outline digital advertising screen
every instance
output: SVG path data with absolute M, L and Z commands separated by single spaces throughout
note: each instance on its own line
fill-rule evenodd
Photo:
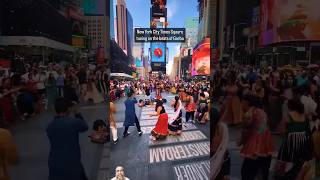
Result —
M 194 48 L 192 58 L 191 72 L 192 76 L 201 75 L 210 75 L 210 38 L 205 38 L 198 46 Z
M 104 13 L 104 1 L 102 0 L 84 0 L 83 5 L 84 14 L 91 15 L 103 15 Z
M 320 21 L 319 0 L 261 0 L 261 18 L 260 29 L 261 33 L 260 38 L 260 45 L 266 45 L 280 42 L 297 41 L 316 41 L 320 40 Z
M 72 46 L 79 48 L 85 48 L 85 36 L 79 36 L 73 35 L 72 38 Z
M 141 59 L 137 58 L 135 58 L 135 63 L 136 67 L 143 67 L 143 63 L 142 63 Z
M 152 44 L 151 42 L 151 62 L 164 63 L 166 62 L 166 44 L 161 42 L 156 42 L 158 43 L 153 42 Z

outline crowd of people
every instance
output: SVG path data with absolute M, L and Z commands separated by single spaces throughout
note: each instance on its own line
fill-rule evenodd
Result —
M 7 166 L 17 164 L 19 160 L 19 155 L 17 147 L 13 141 L 12 135 L 9 129 L 16 122 L 20 120 L 25 120 L 46 110 L 55 111 L 56 115 L 49 123 L 46 130 L 50 145 L 50 151 L 48 160 L 49 170 L 49 174 L 48 179 L 52 180 L 75 179 L 87 180 L 87 176 L 82 165 L 79 141 L 79 133 L 87 131 L 88 127 L 87 123 L 78 110 L 78 103 L 104 103 L 108 94 L 108 76 L 105 66 L 85 65 L 63 65 L 51 63 L 44 67 L 34 62 L 34 64 L 24 64 L 25 69 L 5 69 L 1 68 L 0 73 L 0 175 L 0 179 L 10 179 Z M 99 119 L 94 122 L 92 134 L 89 136 L 92 142 L 101 144 L 107 142 L 108 136 L 105 120 Z M 71 117 L 74 112 L 75 117 Z
M 144 80 L 138 81 L 120 81 L 114 80 L 110 82 L 110 109 L 112 112 L 116 112 L 113 102 L 124 97 L 128 97 L 124 103 L 126 108 L 124 125 L 125 129 L 123 137 L 129 136 L 128 130 L 129 126 L 137 125 L 136 126 L 140 136 L 142 133 L 139 123 L 139 121 L 135 113 L 135 104 L 139 102 L 139 107 L 148 106 L 156 108 L 154 112 L 149 115 L 151 116 L 157 116 L 158 120 L 154 129 L 151 133 L 152 140 L 163 139 L 168 135 L 180 135 L 182 132 L 182 127 L 184 122 L 182 122 L 182 109 L 186 111 L 185 115 L 186 123 L 190 121 L 194 123 L 197 121 L 200 123 L 205 124 L 209 121 L 209 92 L 210 86 L 209 82 L 204 81 L 196 82 L 172 81 L 165 77 L 158 78 L 150 77 L 148 81 Z M 169 117 L 165 109 L 164 104 L 168 102 L 163 95 L 163 93 L 169 93 L 177 95 L 170 104 L 173 107 L 174 111 L 173 115 Z M 118 141 L 115 119 L 111 112 L 110 123 L 114 142 L 117 143 Z M 140 95 L 140 100 L 136 99 L 135 95 Z
M 79 103 L 80 101 L 98 103 L 104 102 L 107 94 L 108 77 L 105 66 L 98 67 L 85 65 L 71 65 L 65 66 L 52 63 L 47 66 L 42 66 L 36 63 L 32 64 L 26 64 L 23 72 L 2 69 L 0 75 L 0 126 L 5 128 L 17 120 L 24 120 L 32 116 L 49 108 L 52 109 L 56 98 L 60 97 L 64 97 L 73 102 Z
M 272 155 L 276 157 L 276 164 L 272 171 L 272 175 L 273 179 L 311 179 L 316 176 L 320 176 L 319 157 L 319 145 L 320 141 L 319 136 L 319 99 L 320 71 L 319 67 L 315 65 L 307 67 L 291 66 L 290 65 L 280 68 L 275 67 L 255 68 L 250 66 L 232 65 L 218 66 L 215 67 L 213 77 L 214 81 L 213 94 L 214 104 L 212 109 L 210 109 L 213 119 L 212 127 L 213 133 L 212 143 L 213 179 L 225 179 L 229 177 L 230 173 L 230 165 L 232 160 L 228 151 L 229 132 L 228 128 L 234 128 L 241 131 L 241 137 L 238 141 L 238 144 L 241 149 L 240 154 L 244 159 L 241 170 L 242 179 L 247 180 L 254 180 L 258 175 L 266 180 L 271 176 L 269 170 L 271 165 Z M 275 139 L 281 139 L 281 145 L 276 145 Z

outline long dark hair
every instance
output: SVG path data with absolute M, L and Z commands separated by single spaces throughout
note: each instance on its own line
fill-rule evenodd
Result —
M 174 109 L 177 110 L 177 106 L 180 98 L 178 97 L 180 96 L 175 96 L 175 100 Z
M 158 100 L 156 104 L 156 105 L 155 109 L 156 113 L 159 106 L 162 106 L 163 109 L 163 102 L 159 100 Z

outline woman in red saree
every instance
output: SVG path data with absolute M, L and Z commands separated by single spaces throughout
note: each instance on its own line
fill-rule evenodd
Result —
M 10 125 L 15 119 L 16 118 L 13 105 L 13 94 L 16 93 L 17 89 L 12 89 L 11 82 L 9 78 L 7 78 L 3 79 L 0 95 L 0 108 L 2 111 L 2 117 L 4 118 L 4 122 L 1 122 L 5 125 Z
M 154 114 L 149 115 L 152 116 L 158 116 L 158 120 L 155 127 L 151 132 L 151 139 L 154 141 L 158 139 L 164 139 L 167 137 L 168 133 L 168 115 L 165 111 L 164 106 L 163 108 L 163 103 L 160 101 L 158 101 L 156 105 L 156 111 L 158 111 Z

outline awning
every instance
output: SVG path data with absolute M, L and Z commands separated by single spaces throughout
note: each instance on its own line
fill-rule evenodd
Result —
M 114 77 L 125 77 L 132 78 L 134 77 L 124 73 L 111 73 L 111 75 L 109 76 Z
M 72 52 L 76 51 L 75 50 L 71 45 L 65 44 L 45 37 L 33 36 L 1 36 L 0 39 L 0 45 L 5 46 L 35 46 L 46 47 L 61 50 Z

